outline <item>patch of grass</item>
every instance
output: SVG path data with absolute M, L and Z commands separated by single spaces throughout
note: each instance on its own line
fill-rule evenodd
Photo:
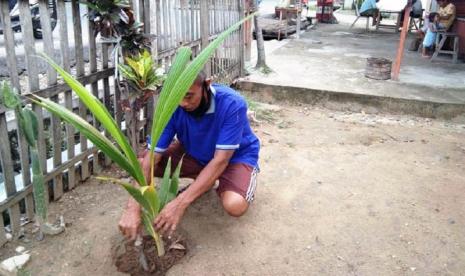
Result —
M 19 269 L 16 275 L 19 276 L 32 276 L 32 272 L 24 268 L 20 268 L 22 269 Z
M 277 125 L 278 128 L 280 129 L 284 129 L 289 128 L 292 124 L 292 122 L 288 121 L 284 121 L 284 120 L 280 122 Z
M 255 118 L 260 121 L 264 121 L 270 123 L 276 121 L 276 116 L 275 118 L 276 113 L 269 109 L 265 108 L 258 102 L 253 100 L 248 97 L 245 97 L 248 107 L 249 110 L 255 112 Z
M 265 75 L 267 75 L 273 72 L 273 70 L 269 67 L 266 65 L 264 66 L 263 66 L 259 68 L 258 69 L 259 72 Z

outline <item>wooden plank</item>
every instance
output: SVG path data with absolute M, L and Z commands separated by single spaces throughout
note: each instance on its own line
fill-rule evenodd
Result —
M 230 61 L 232 57 L 231 56 L 231 52 L 230 50 L 233 43 L 232 38 L 233 40 L 235 32 L 234 31 L 231 35 L 229 35 L 227 39 L 225 44 L 223 44 L 223 49 L 225 53 L 224 68 L 222 68 L 225 75 L 230 78 L 232 77 L 230 73 L 233 73 L 226 70 L 230 69 L 231 63 Z M 232 17 L 231 0 L 225 0 L 226 2 L 226 8 L 225 6 L 226 12 L 226 22 L 227 22 L 223 29 L 225 29 L 232 25 L 233 18 Z
M 93 22 L 89 21 L 88 22 L 89 47 L 90 73 L 95 73 L 97 70 L 97 48 L 94 34 L 95 26 Z M 97 174 L 101 172 L 102 169 L 100 165 L 100 159 L 98 154 L 94 154 L 93 159 L 94 160 L 93 165 L 93 172 Z M 91 85 L 91 91 L 95 97 L 99 98 L 98 82 L 92 82 Z M 97 119 L 93 116 L 93 126 L 99 129 L 99 123 Z M 87 11 L 88 13 L 91 11 L 89 7 Z
M 176 37 L 175 28 L 173 14 L 173 2 L 172 0 L 168 0 L 167 11 L 168 19 L 169 24 L 167 25 L 169 30 L 169 46 L 167 47 L 176 47 Z
M 76 54 L 75 52 L 77 76 L 79 76 L 77 77 L 84 75 L 84 56 L 83 49 L 82 34 L 81 17 L 79 8 L 79 4 L 77 0 L 72 0 L 72 13 L 74 29 L 74 34 L 75 48 Z
M 60 43 L 61 63 L 65 71 L 70 72 L 70 61 L 69 42 L 65 1 L 57 1 L 57 18 L 59 22 Z M 67 158 L 69 160 L 73 159 L 75 150 L 75 142 L 74 140 L 75 130 L 73 126 L 69 124 L 65 124 L 66 132 Z M 73 94 L 71 90 L 67 89 L 64 93 L 64 97 L 65 107 L 70 110 L 73 110 L 73 100 L 72 98 Z M 68 189 L 74 188 L 76 181 L 75 169 L 68 169 Z M 61 91 L 59 89 L 54 91 Z
M 143 0 L 143 2 L 141 6 L 143 6 L 143 15 L 144 29 L 145 33 L 151 34 L 152 25 L 151 18 L 150 14 L 152 6 L 150 5 L 151 1 L 147 0 Z
M 209 42 L 209 12 L 208 7 L 209 9 L 208 1 L 200 1 L 200 27 L 201 41 L 201 45 L 202 49 L 204 49 L 208 46 Z M 211 76 L 211 58 L 206 64 L 204 70 L 207 76 Z
M 169 31 L 168 27 L 169 23 L 168 14 L 167 9 L 168 11 L 167 2 L 169 0 L 162 0 L 162 19 L 163 31 L 161 34 L 164 39 L 162 40 L 164 41 L 163 45 L 163 49 L 167 49 L 170 47 L 169 44 Z
M 171 12 L 173 13 L 173 17 L 174 23 L 172 26 L 170 23 L 171 28 L 174 28 L 174 30 L 175 40 L 174 38 L 175 44 L 174 43 L 173 47 L 178 47 L 182 41 L 180 29 L 181 25 L 181 19 L 182 21 L 180 14 L 180 5 L 178 5 L 179 1 L 180 0 L 176 0 L 172 1 L 169 1 L 173 3 L 173 5 L 171 8 Z
M 161 37 L 162 33 L 162 28 L 161 24 L 162 16 L 162 11 L 161 0 L 156 0 L 155 7 L 156 5 L 156 12 L 155 10 L 156 16 L 156 32 L 157 36 L 156 41 L 157 49 L 157 53 L 163 49 L 163 43 L 164 39 Z
M 10 220 L 11 230 L 13 234 L 16 238 L 20 230 L 20 218 L 21 216 L 20 211 L 20 207 L 18 203 L 11 206 L 8 211 L 9 211 Z
M 34 203 L 33 196 L 32 192 L 25 197 L 26 205 L 26 215 L 29 220 L 32 221 L 34 220 Z
M 213 16 L 214 20 L 211 25 L 212 25 L 213 29 L 213 33 L 217 33 L 221 31 L 221 24 L 219 24 L 221 19 L 220 20 L 221 16 L 220 13 L 222 6 L 222 0 L 216 0 L 218 1 L 214 1 L 214 6 L 213 11 L 214 15 Z
M 151 50 L 152 56 L 154 60 L 156 59 L 159 47 L 158 38 L 157 28 L 157 24 L 158 18 L 156 18 L 157 10 L 157 5 L 156 1 L 145 1 L 144 4 L 149 6 L 149 8 L 144 8 L 146 9 L 144 15 L 144 16 L 148 16 L 150 24 L 149 31 L 150 35 L 154 36 L 154 40 L 152 42 L 152 48 Z
M 11 20 L 9 14 L 9 6 L 8 1 L 0 1 L 0 22 L 3 23 L 3 30 L 5 50 L 7 54 L 6 57 L 7 65 L 9 69 L 10 75 L 10 80 L 13 86 L 20 91 L 20 86 L 18 72 L 16 57 L 15 50 L 15 43 L 13 31 L 11 25 Z
M 26 68 L 28 76 L 29 84 L 29 91 L 39 90 L 39 86 L 38 69 L 36 65 L 37 61 L 36 56 L 35 46 L 35 41 L 33 37 L 32 22 L 31 14 L 29 5 L 29 1 L 25 0 L 20 0 L 19 3 L 20 18 L 23 41 L 23 44 L 25 51 Z
M 244 24 L 243 23 L 239 29 L 239 34 L 238 32 L 239 38 L 239 45 L 238 49 L 239 61 L 239 77 L 241 77 L 245 76 L 245 63 L 246 59 L 245 54 L 246 56 L 245 49 L 245 41 L 246 29 Z M 241 20 L 244 16 L 244 8 L 243 3 L 242 1 L 238 1 L 238 16 L 237 20 Z
M 181 10 L 181 23 L 182 31 L 182 42 L 183 44 L 189 41 L 188 34 L 188 26 L 190 26 L 190 13 L 188 13 L 188 5 L 187 0 L 180 0 Z
M 13 196 L 16 192 L 16 187 L 14 177 L 14 171 L 12 158 L 11 153 L 10 143 L 8 135 L 6 116 L 4 113 L 0 117 L 0 156 L 2 169 L 7 197 Z
M 1 246 L 7 242 L 5 229 L 4 226 L 3 216 L 0 212 L 0 246 Z
M 61 65 L 62 65 L 64 69 L 68 72 L 70 71 L 70 62 L 69 41 L 68 34 L 67 19 L 65 3 L 64 1 L 57 1 L 57 16 L 59 28 L 60 40 Z
M 44 49 L 45 53 L 54 60 L 54 47 L 52 34 L 50 14 L 48 8 L 48 3 L 45 1 L 39 1 L 39 6 L 40 20 L 42 32 L 42 39 L 45 46 Z M 56 84 L 57 78 L 57 73 L 51 66 L 47 66 L 48 85 Z
M 138 17 L 139 15 L 138 21 L 142 23 L 145 23 L 144 19 L 144 0 L 136 0 L 137 4 L 137 11 Z M 145 31 L 145 24 L 144 25 L 144 33 Z
M 190 14 L 191 21 L 189 25 L 190 26 L 190 30 L 191 36 L 190 41 L 193 41 L 197 39 L 196 34 L 196 6 L 194 2 L 195 1 L 189 1 L 190 5 L 189 4 L 191 16 Z
M 77 0 L 72 0 L 72 9 L 74 28 L 74 33 L 76 64 L 76 74 L 78 77 L 85 74 L 84 65 L 84 58 L 82 38 L 82 34 L 81 17 L 80 13 L 79 4 Z M 81 170 L 81 180 L 86 180 L 89 176 L 89 170 L 88 161 L 86 158 L 83 162 Z M 83 152 L 87 150 L 87 140 L 84 135 L 80 134 L 80 143 L 81 151 Z M 82 102 L 80 100 L 79 109 L 79 115 L 84 118 L 87 118 L 87 110 Z
M 45 47 L 45 51 L 48 56 L 54 59 L 54 46 L 51 27 L 51 23 L 50 16 L 48 8 L 48 4 L 44 1 L 39 1 L 40 18 L 43 38 L 44 44 L 49 46 Z M 52 136 L 53 162 L 53 166 L 55 167 L 61 163 L 61 123 L 60 119 L 55 116 L 51 116 L 51 125 L 50 127 Z M 58 175 L 53 181 L 53 194 L 55 200 L 59 199 L 63 193 L 63 183 L 61 175 Z M 57 73 L 51 66 L 47 66 L 47 74 L 48 86 L 55 85 L 57 81 Z M 58 103 L 58 95 L 49 98 L 54 102 Z
M 110 88 L 109 79 L 108 77 L 103 79 L 103 89 L 104 93 L 103 98 L 103 103 L 107 109 L 111 112 L 111 103 Z M 109 56 L 108 52 L 109 48 L 108 44 L 102 44 L 102 70 L 108 70 Z M 107 166 L 111 164 L 111 160 L 106 154 L 105 156 L 104 162 L 105 166 Z M 105 132 L 107 137 L 109 137 L 110 136 L 108 132 Z

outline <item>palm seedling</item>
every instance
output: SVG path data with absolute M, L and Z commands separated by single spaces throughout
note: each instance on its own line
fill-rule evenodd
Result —
M 178 166 L 170 179 L 170 165 L 166 167 L 164 176 L 157 190 L 155 183 L 153 170 L 154 160 L 154 148 L 169 120 L 187 91 L 218 46 L 223 42 L 225 38 L 238 28 L 242 23 L 250 18 L 254 13 L 233 25 L 221 34 L 213 41 L 196 57 L 191 61 L 192 50 L 187 47 L 180 47 L 172 64 L 168 75 L 164 83 L 154 112 L 151 133 L 152 140 L 150 153 L 151 165 L 151 171 L 149 179 L 145 178 L 140 164 L 137 159 L 135 152 L 109 112 L 103 104 L 80 83 L 48 57 L 43 55 L 44 59 L 62 76 L 65 81 L 92 113 L 110 135 L 115 142 L 111 140 L 81 117 L 56 102 L 34 95 L 27 96 L 30 100 L 46 109 L 54 115 L 71 124 L 90 140 L 93 144 L 130 175 L 137 182 L 138 187 L 125 183 L 118 179 L 114 181 L 121 185 L 142 207 L 142 220 L 146 230 L 155 241 L 159 257 L 164 255 L 164 246 L 161 238 L 152 225 L 153 221 L 164 206 L 177 195 L 180 166 Z

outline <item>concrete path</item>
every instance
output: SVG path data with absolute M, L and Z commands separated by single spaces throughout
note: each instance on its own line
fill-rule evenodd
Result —
M 400 35 L 392 30 L 365 31 L 365 21 L 358 22 L 354 29 L 349 29 L 349 24 L 354 20 L 354 16 L 345 11 L 336 15 L 340 23 L 335 25 L 327 24 L 318 24 L 314 28 L 303 33 L 300 40 L 292 39 L 281 41 L 266 41 L 267 63 L 274 72 L 267 75 L 258 72 L 254 72 L 242 81 L 281 86 L 305 88 L 318 91 L 329 91 L 421 101 L 433 103 L 465 104 L 465 65 L 463 61 L 458 64 L 453 64 L 448 56 L 441 57 L 437 61 L 431 62 L 421 57 L 420 53 L 405 51 L 399 82 L 393 81 L 380 81 L 369 79 L 364 76 L 366 61 L 367 57 L 382 57 L 394 60 Z M 407 41 L 408 46 L 416 34 L 410 34 Z

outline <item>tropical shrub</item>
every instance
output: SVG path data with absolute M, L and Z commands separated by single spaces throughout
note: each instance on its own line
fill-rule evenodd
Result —
M 19 130 L 21 134 L 25 136 L 29 149 L 32 168 L 32 177 L 33 195 L 35 207 L 35 220 L 39 227 L 39 240 L 42 240 L 44 234 L 55 235 L 64 231 L 64 225 L 56 226 L 48 223 L 47 207 L 45 186 L 45 182 L 39 158 L 37 142 L 38 138 L 38 120 L 34 112 L 29 107 L 25 106 L 23 108 L 21 100 L 16 90 L 9 85 L 6 81 L 0 82 L 0 103 L 4 105 L 6 108 L 13 109 L 17 117 Z

